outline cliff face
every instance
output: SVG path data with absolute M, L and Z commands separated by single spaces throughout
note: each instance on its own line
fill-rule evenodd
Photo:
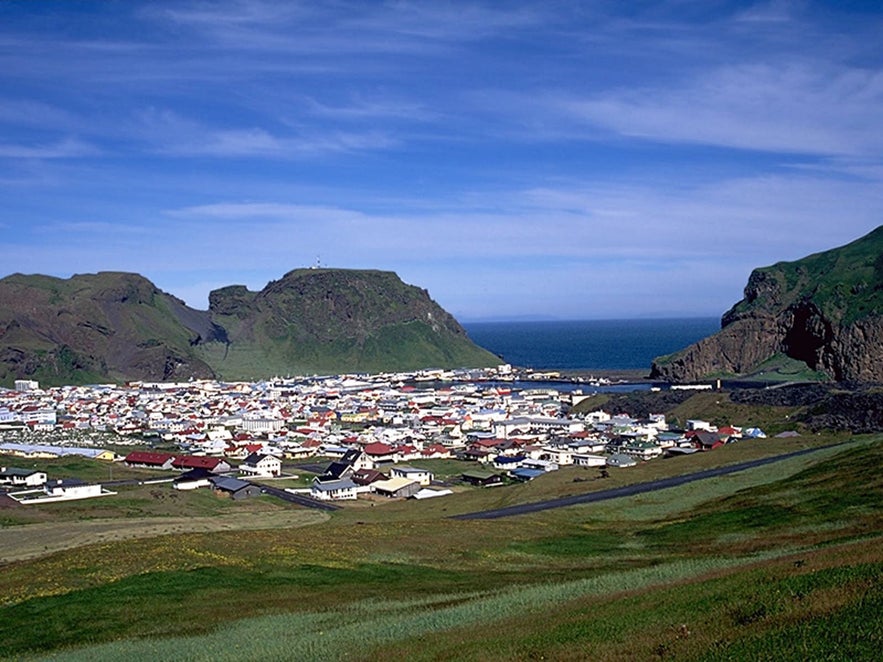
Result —
M 34 378 L 49 384 L 136 380 L 163 381 L 205 377 L 257 379 L 283 374 L 399 370 L 429 367 L 460 367 L 493 365 L 497 358 L 473 344 L 458 323 L 421 289 L 405 284 L 391 272 L 328 270 L 297 270 L 255 293 L 242 286 L 230 286 L 210 293 L 210 311 L 194 310 L 137 274 L 109 272 L 74 276 L 69 279 L 15 274 L 0 280 L 0 383 L 8 385 L 16 378 Z
M 831 379 L 868 382 L 883 381 L 883 231 L 883 226 L 851 244 L 792 262 L 785 262 L 757 270 L 751 274 L 742 299 L 722 317 L 721 331 L 670 356 L 657 358 L 651 368 L 651 377 L 676 382 L 693 381 L 715 376 L 743 376 L 752 374 L 766 362 L 781 356 L 804 363 L 811 370 L 826 373 Z

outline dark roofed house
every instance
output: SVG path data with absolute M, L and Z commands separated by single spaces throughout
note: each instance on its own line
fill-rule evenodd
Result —
M 265 477 L 278 476 L 281 474 L 281 460 L 275 456 L 256 453 L 251 453 L 238 468 L 241 472 L 253 475 Z
M 378 481 L 386 480 L 388 477 L 381 472 L 374 469 L 359 469 L 352 476 L 352 481 L 361 486 L 366 486 Z
M 211 485 L 211 479 L 217 475 L 204 468 L 193 468 L 183 473 L 173 481 L 173 488 L 183 490 L 195 489 L 201 487 L 207 487 Z
M 246 481 L 230 477 L 218 476 L 210 480 L 214 487 L 215 491 L 227 494 L 234 500 L 238 500 L 259 495 L 262 489 L 258 486 Z
M 726 442 L 726 436 L 716 433 L 704 431 L 699 431 L 692 436 L 692 442 L 697 449 L 704 450 L 712 450 L 724 445 Z
M 468 471 L 461 474 L 461 479 L 465 482 L 475 486 L 489 487 L 503 484 L 503 478 L 502 474 L 498 473 L 479 471 Z
M 11 468 L 3 467 L 0 471 L 0 485 L 7 485 L 15 487 L 39 487 L 47 482 L 47 473 L 33 469 Z

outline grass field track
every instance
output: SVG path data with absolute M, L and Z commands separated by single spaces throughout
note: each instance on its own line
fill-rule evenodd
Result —
M 330 516 L 319 511 L 298 509 L 264 513 L 259 518 L 249 513 L 234 513 L 209 517 L 196 517 L 109 519 L 38 523 L 6 529 L 0 546 L 0 563 L 4 563 L 40 557 L 60 551 L 92 544 L 177 534 L 219 531 L 239 531 L 272 528 L 289 528 L 307 526 L 327 521 Z

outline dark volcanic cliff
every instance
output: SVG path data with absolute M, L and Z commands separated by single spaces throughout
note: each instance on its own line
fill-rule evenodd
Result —
M 722 317 L 721 331 L 674 354 L 656 359 L 651 368 L 651 377 L 676 382 L 692 381 L 714 376 L 742 376 L 754 373 L 766 363 L 783 357 L 804 363 L 809 369 L 826 373 L 831 379 L 867 382 L 883 382 L 883 230 L 882 226 L 866 236 L 848 245 L 791 262 L 785 262 L 756 270 L 751 274 L 742 299 Z
M 137 274 L 109 272 L 74 276 L 69 279 L 15 274 L 0 280 L 0 382 L 9 385 L 14 378 L 35 378 L 48 384 L 135 380 L 178 380 L 196 377 L 251 379 L 309 372 L 348 372 L 493 365 L 497 358 L 471 343 L 460 325 L 421 289 L 403 283 L 393 272 L 329 270 L 295 270 L 256 293 L 238 285 L 211 292 L 209 311 L 194 310 Z

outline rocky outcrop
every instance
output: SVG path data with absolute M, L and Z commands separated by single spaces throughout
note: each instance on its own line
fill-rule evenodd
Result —
M 798 260 L 756 270 L 751 274 L 742 300 L 722 316 L 721 331 L 669 356 L 656 358 L 651 367 L 651 377 L 674 382 L 686 382 L 721 376 L 734 377 L 750 375 L 766 362 L 780 356 L 804 363 L 809 370 L 821 372 L 838 381 L 883 382 L 883 227 L 846 246 Z

